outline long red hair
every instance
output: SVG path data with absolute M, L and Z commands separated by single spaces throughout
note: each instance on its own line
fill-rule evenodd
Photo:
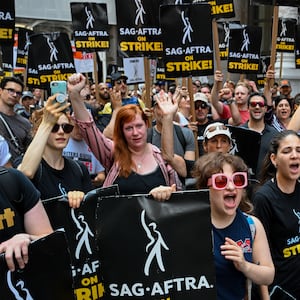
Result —
M 146 115 L 139 105 L 129 104 L 122 107 L 118 112 L 116 117 L 113 136 L 114 144 L 114 159 L 118 164 L 120 168 L 120 176 L 128 177 L 131 172 L 132 168 L 134 168 L 135 164 L 132 159 L 130 150 L 129 150 L 126 138 L 125 137 L 123 131 L 124 124 L 133 121 L 137 115 L 141 115 L 142 119 L 145 121 L 147 128 L 149 125 L 149 121 Z

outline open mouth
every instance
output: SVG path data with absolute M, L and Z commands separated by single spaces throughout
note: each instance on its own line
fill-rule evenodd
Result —
M 235 208 L 236 206 L 236 195 L 234 194 L 227 194 L 229 195 L 224 196 L 224 201 L 226 209 L 227 208 Z

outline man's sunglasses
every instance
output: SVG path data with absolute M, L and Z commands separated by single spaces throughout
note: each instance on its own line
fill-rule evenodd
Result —
M 73 125 L 66 123 L 62 123 L 64 124 L 55 124 L 52 129 L 51 132 L 54 133 L 58 132 L 61 126 L 62 130 L 63 128 L 64 133 L 68 133 L 67 134 L 71 133 L 74 127 Z
M 234 184 L 235 188 L 240 189 L 241 189 L 247 186 L 248 182 L 247 177 L 247 172 L 235 172 L 231 176 L 225 175 L 227 174 L 221 173 L 213 174 L 211 178 L 208 179 L 207 186 L 209 187 L 213 186 L 212 187 L 217 190 L 221 190 L 225 189 L 230 181 Z
M 253 101 L 249 103 L 251 107 L 255 108 L 258 104 L 260 108 L 261 106 L 261 108 L 265 106 L 264 102 L 258 101 Z
M 200 102 L 196 102 L 195 105 L 195 109 L 198 110 L 199 108 L 204 109 L 206 109 L 208 106 L 205 102 L 199 101 Z
M 125 79 L 120 79 L 115 82 L 120 85 L 120 84 L 124 83 L 126 86 L 127 82 Z

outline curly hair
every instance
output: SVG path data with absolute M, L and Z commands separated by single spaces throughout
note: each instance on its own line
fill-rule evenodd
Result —
M 212 175 L 223 171 L 223 167 L 226 163 L 231 166 L 234 172 L 248 172 L 248 168 L 244 161 L 238 156 L 229 154 L 227 153 L 214 152 L 205 154 L 196 160 L 192 174 L 194 178 L 195 176 L 196 182 L 196 188 L 201 189 L 207 188 L 207 184 L 208 180 Z M 253 210 L 253 206 L 247 196 L 246 190 L 244 189 L 242 199 L 240 205 L 241 210 L 247 213 L 251 213 Z

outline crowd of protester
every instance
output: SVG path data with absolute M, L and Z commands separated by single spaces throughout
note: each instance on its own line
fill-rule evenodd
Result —
M 56 94 L 44 99 L 44 92 L 38 89 L 25 90 L 22 80 L 12 77 L 3 78 L 0 85 L 0 164 L 17 177 L 24 194 L 21 215 L 22 224 L 4 234 L 0 231 L 0 253 L 4 251 L 10 270 L 15 270 L 14 258 L 22 269 L 28 260 L 28 246 L 31 241 L 53 231 L 41 202 L 48 199 L 66 197 L 71 208 L 78 208 L 87 192 L 99 186 L 107 187 L 116 183 L 122 195 L 149 194 L 159 201 L 167 201 L 175 191 L 208 188 L 210 192 L 211 214 L 218 299 L 243 299 L 247 293 L 246 278 L 250 280 L 259 287 L 252 294 L 260 294 L 260 299 L 267 299 L 279 291 L 291 299 L 300 299 L 300 286 L 297 281 L 300 274 L 300 251 L 289 248 L 298 243 L 286 244 L 291 238 L 300 240 L 300 188 L 298 179 L 300 175 L 300 120 L 299 97 L 293 97 L 289 80 L 274 82 L 275 72 L 269 67 L 264 88 L 260 91 L 254 82 L 244 79 L 237 82 L 225 81 L 221 71 L 216 70 L 212 86 L 195 80 L 191 91 L 185 86 L 158 82 L 151 88 L 151 99 L 145 99 L 145 85 L 140 85 L 134 90 L 129 90 L 126 75 L 118 72 L 111 75 L 111 83 L 101 82 L 97 86 L 81 74 L 74 74 L 68 78 L 68 93 L 66 101 L 63 105 L 55 101 Z M 253 154 L 251 149 L 246 153 L 239 153 L 239 141 L 235 138 L 232 129 L 238 127 L 246 132 L 257 132 L 260 137 L 257 152 L 256 168 L 247 165 L 247 158 Z M 251 251 L 245 252 L 237 241 L 249 238 Z M 1 193 L 1 210 L 11 206 L 8 199 Z M 255 225 L 255 235 L 250 231 L 249 221 Z M 146 103 L 152 103 L 152 107 L 146 107 Z

